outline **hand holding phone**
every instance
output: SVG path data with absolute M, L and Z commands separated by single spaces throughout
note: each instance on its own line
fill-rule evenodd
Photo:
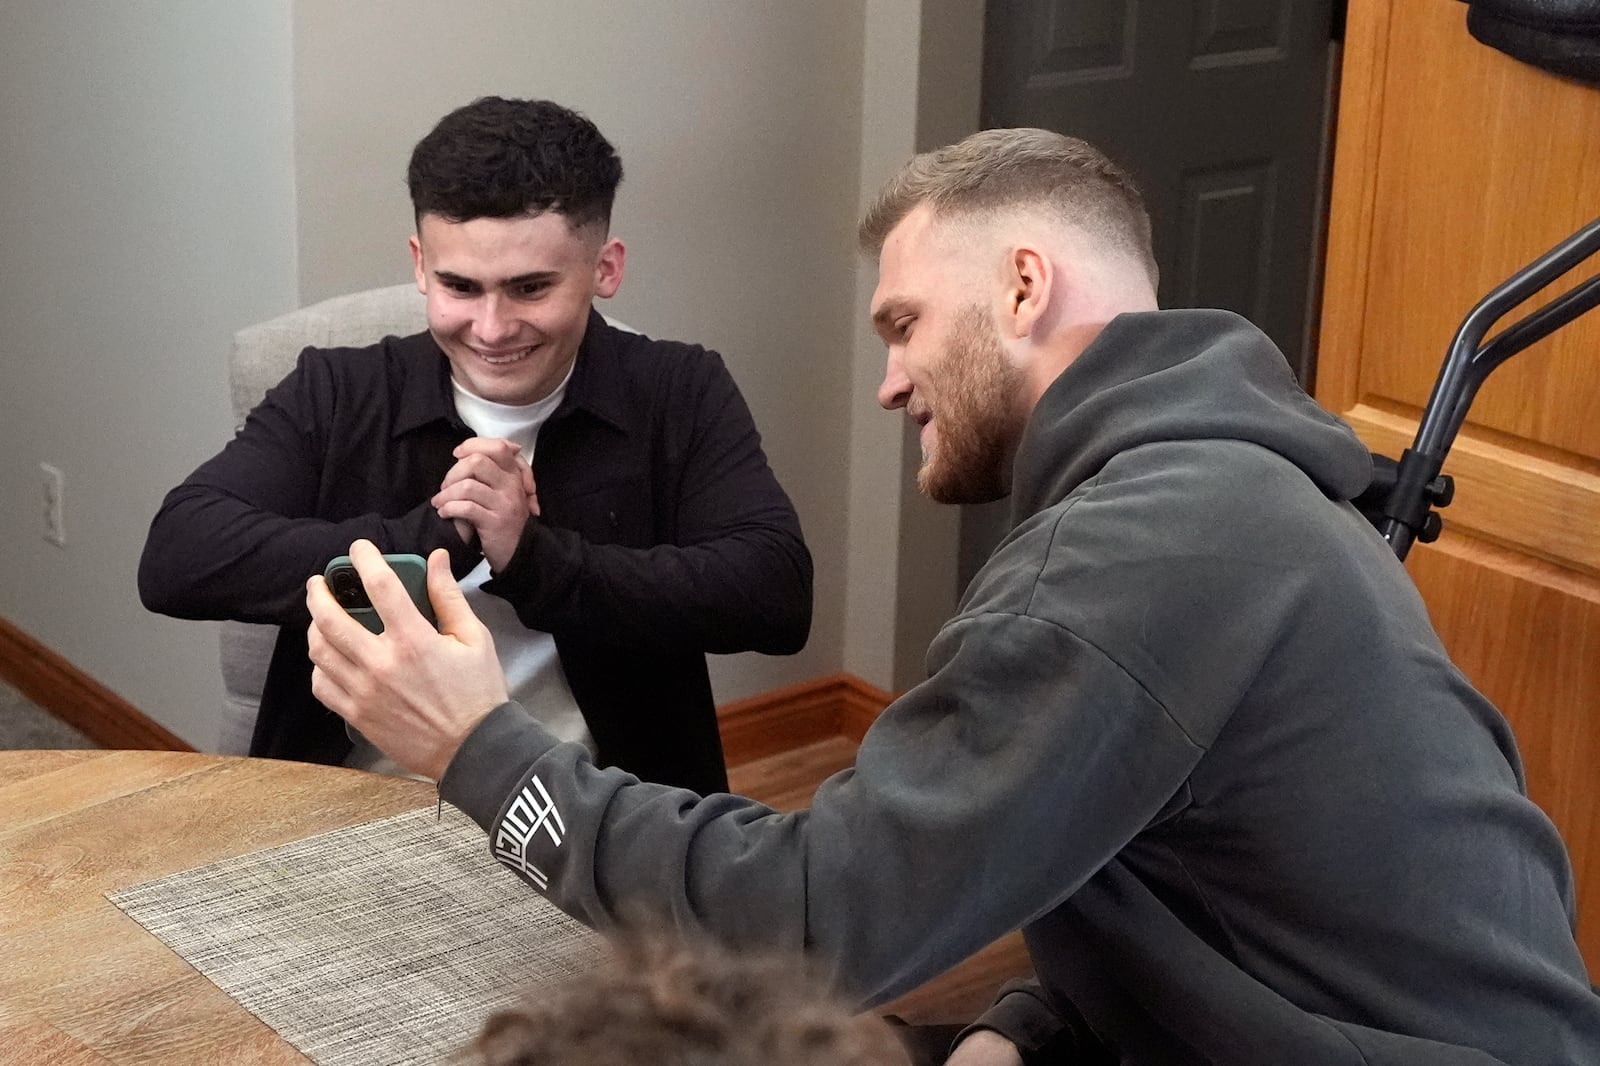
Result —
M 334 557 L 327 565 L 324 575 L 334 599 L 354 618 L 372 633 L 381 633 L 384 627 L 381 617 L 372 605 L 361 579 L 349 556 Z M 426 560 L 416 554 L 385 554 L 383 558 L 400 579 L 413 603 L 430 624 L 437 628 L 437 622 L 427 590 L 426 577 Z

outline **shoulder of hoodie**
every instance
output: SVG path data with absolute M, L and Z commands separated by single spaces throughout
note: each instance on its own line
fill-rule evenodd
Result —
M 1122 452 L 1061 500 L 1022 519 L 996 549 L 968 587 L 958 614 L 997 612 L 1024 615 L 1073 626 L 1086 614 L 1078 595 L 1096 595 L 1113 585 L 1121 597 L 1145 590 L 1156 593 L 1163 581 L 1180 576 L 1192 581 L 1192 571 L 1220 555 L 1253 557 L 1263 565 L 1304 563 L 1303 546 L 1308 541 L 1340 534 L 1329 522 L 1331 503 L 1293 464 L 1258 444 L 1226 438 L 1152 442 Z M 1113 568 L 1132 580 L 1119 583 Z

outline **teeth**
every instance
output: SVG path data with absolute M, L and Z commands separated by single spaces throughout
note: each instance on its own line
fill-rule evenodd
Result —
M 491 355 L 483 353 L 479 353 L 481 357 L 492 365 L 503 365 L 515 362 L 527 356 L 532 349 L 524 348 L 514 353 L 503 355 Z

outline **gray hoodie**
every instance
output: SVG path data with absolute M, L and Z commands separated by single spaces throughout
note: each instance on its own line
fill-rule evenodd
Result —
M 1000 1003 L 994 1027 L 1039 1037 L 1061 1027 L 1127 1063 L 1329 1064 L 1356 1066 L 1600 1063 L 1600 1010 L 1572 936 L 1573 889 L 1566 853 L 1551 823 L 1528 798 L 1507 723 L 1449 661 L 1402 566 L 1348 502 L 1370 479 L 1370 456 L 1351 432 L 1301 392 L 1276 348 L 1246 321 L 1221 311 L 1166 311 L 1117 317 L 1043 396 L 1015 460 L 1015 527 L 977 576 L 928 651 L 929 679 L 887 707 L 862 743 L 855 766 L 822 784 L 809 811 L 785 815 L 728 794 L 701 798 L 593 766 L 582 748 L 556 743 L 515 703 L 497 708 L 468 739 L 440 783 L 444 796 L 488 828 L 496 855 L 581 920 L 603 925 L 633 901 L 737 943 L 804 948 L 834 960 L 840 982 L 871 1005 L 913 988 L 1011 929 L 1023 928 L 1040 984 Z

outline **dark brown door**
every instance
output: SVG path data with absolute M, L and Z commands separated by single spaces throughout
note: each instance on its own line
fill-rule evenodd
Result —
M 994 0 L 987 7 L 982 119 L 985 126 L 1038 126 L 1085 138 L 1132 171 L 1145 193 L 1152 216 L 1163 306 L 1220 307 L 1245 315 L 1269 334 L 1297 367 L 1304 365 L 1308 288 L 1324 198 L 1320 169 L 1326 134 L 1332 0 L 1195 0 L 1185 3 L 1140 3 L 1136 0 Z
M 986 9 L 982 118 L 984 127 L 1035 126 L 1085 138 L 1130 170 L 1144 191 L 1152 219 L 1163 307 L 1221 307 L 1245 315 L 1273 338 L 1304 382 L 1311 379 L 1311 299 L 1326 202 L 1324 152 L 1329 130 L 1329 92 L 1335 0 L 990 0 Z M 1005 531 L 1007 508 L 1003 503 L 963 510 L 959 579 L 964 587 Z

